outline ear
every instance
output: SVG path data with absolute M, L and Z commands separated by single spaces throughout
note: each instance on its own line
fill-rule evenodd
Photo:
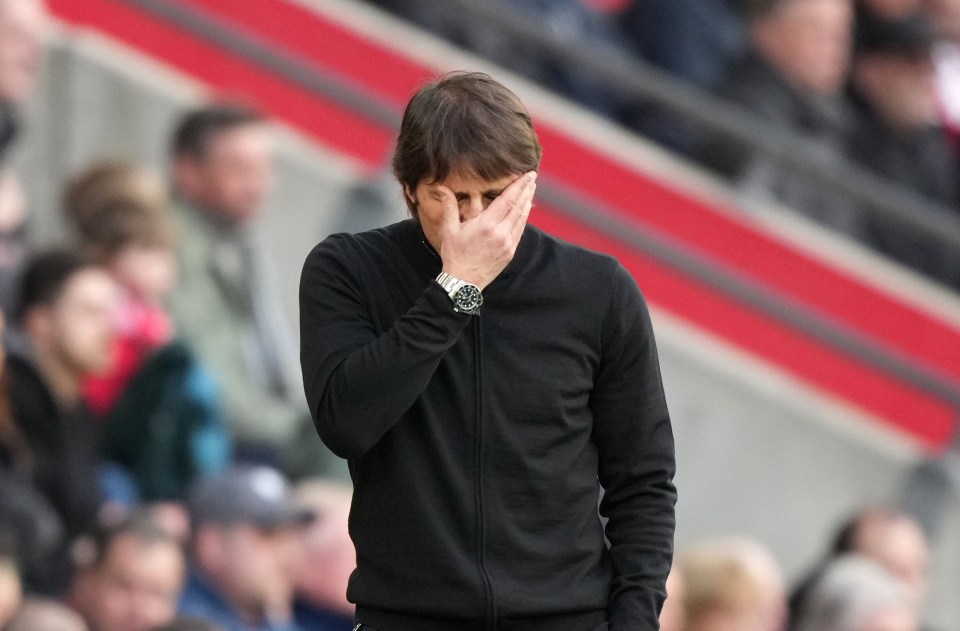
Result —
M 194 553 L 200 565 L 207 571 L 216 571 L 222 564 L 222 558 L 224 553 L 224 549 L 222 533 L 218 527 L 210 525 L 204 525 L 199 528 L 194 535 Z
M 403 190 L 406 203 L 407 203 L 408 209 L 413 217 L 417 217 L 418 202 L 416 196 L 416 191 L 406 184 L 403 184 Z
M 187 155 L 181 155 L 174 158 L 172 166 L 173 179 L 176 191 L 179 194 L 187 197 L 191 197 L 196 188 L 198 164 L 196 159 Z
M 42 305 L 37 305 L 28 309 L 23 316 L 23 325 L 24 329 L 31 338 L 35 340 L 48 338 L 52 327 L 52 314 L 49 307 Z

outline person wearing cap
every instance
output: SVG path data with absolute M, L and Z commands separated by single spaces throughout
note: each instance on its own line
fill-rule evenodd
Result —
M 859 119 L 849 140 L 847 152 L 850 159 L 889 181 L 948 208 L 960 210 L 960 164 L 940 119 L 935 86 L 935 69 L 932 53 L 937 37 L 932 23 L 925 14 L 915 13 L 896 20 L 861 20 L 857 30 L 856 46 L 851 76 L 851 90 L 858 105 Z M 877 249 L 944 282 L 960 283 L 955 252 L 937 247 L 922 235 L 911 232 L 908 227 L 885 217 L 876 216 L 870 222 L 867 239 Z
M 186 563 L 183 547 L 175 535 L 163 529 L 147 511 L 136 512 L 123 521 L 113 526 L 104 528 L 95 533 L 91 559 L 80 567 L 69 592 L 69 602 L 84 618 L 92 631 L 151 631 L 156 626 L 170 622 L 175 615 L 184 580 Z
M 277 470 L 264 466 L 235 466 L 218 476 L 202 480 L 192 490 L 188 502 L 193 528 L 192 546 L 193 568 L 180 602 L 179 613 L 208 619 L 220 625 L 227 631 L 302 631 L 293 618 L 294 585 L 299 557 L 299 528 L 313 520 L 313 513 L 299 506 L 285 478 Z
M 852 46 L 853 0 L 736 0 L 746 26 L 748 45 L 743 55 L 730 66 L 715 90 L 718 96 L 743 110 L 742 115 L 761 129 L 778 130 L 807 141 L 806 146 L 818 162 L 828 164 L 842 161 L 844 145 L 852 118 L 849 103 L 844 91 Z M 708 134 L 696 155 L 705 165 L 726 177 L 746 195 L 765 200 L 773 200 L 834 229 L 856 235 L 860 228 L 855 210 L 814 178 L 803 174 L 789 164 L 724 135 Z
M 940 121 L 936 93 L 936 76 L 932 52 L 937 39 L 933 23 L 925 14 L 918 12 L 895 20 L 862 19 L 858 25 L 851 81 L 851 87 L 859 106 L 860 120 L 849 147 L 849 157 L 889 180 L 902 185 L 934 201 L 953 207 L 960 203 L 960 169 Z

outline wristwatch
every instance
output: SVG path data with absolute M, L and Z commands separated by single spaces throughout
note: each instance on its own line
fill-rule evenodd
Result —
M 456 278 L 442 271 L 435 279 L 447 293 L 450 297 L 453 303 L 454 311 L 474 315 L 478 313 L 483 302 L 483 298 L 480 289 L 475 285 Z

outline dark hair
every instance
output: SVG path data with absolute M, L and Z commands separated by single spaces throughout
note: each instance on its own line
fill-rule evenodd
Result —
M 167 198 L 162 182 L 150 172 L 126 162 L 114 161 L 100 163 L 84 171 L 71 180 L 64 191 L 64 207 L 67 217 L 75 226 L 84 246 L 101 260 L 108 260 L 129 245 L 173 247 L 173 227 L 166 208 Z
M 68 281 L 77 273 L 96 266 L 93 260 L 74 252 L 61 249 L 54 249 L 35 255 L 27 262 L 20 280 L 19 298 L 15 312 L 16 319 L 21 321 L 29 310 L 35 307 L 52 305 L 59 297 Z
M 130 537 L 147 544 L 159 544 L 168 545 L 178 550 L 185 557 L 185 552 L 181 541 L 173 534 L 162 528 L 155 520 L 146 507 L 140 507 L 118 523 L 102 526 L 92 534 L 93 554 L 90 563 L 91 567 L 96 567 L 103 563 L 115 543 L 123 537 Z
M 748 21 L 765 17 L 779 10 L 783 5 L 787 4 L 792 0 L 735 0 L 734 5 L 744 19 Z
M 452 172 L 471 173 L 488 180 L 538 169 L 542 151 L 529 113 L 515 94 L 484 72 L 453 72 L 425 85 L 412 97 L 405 110 L 392 163 L 394 174 L 405 189 L 414 190 L 422 180 L 442 181 Z M 406 197 L 409 210 L 415 217 L 417 212 L 414 202 Z
M 221 132 L 243 126 L 262 123 L 265 119 L 261 113 L 251 107 L 233 102 L 232 104 L 214 104 L 190 112 L 183 117 L 174 132 L 172 146 L 174 156 L 180 156 L 203 159 L 209 149 L 212 137 Z

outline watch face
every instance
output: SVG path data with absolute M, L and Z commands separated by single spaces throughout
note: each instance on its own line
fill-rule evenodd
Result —
M 457 311 L 473 314 L 477 312 L 482 303 L 482 296 L 480 291 L 475 285 L 465 285 L 456 292 L 453 298 L 454 305 Z

